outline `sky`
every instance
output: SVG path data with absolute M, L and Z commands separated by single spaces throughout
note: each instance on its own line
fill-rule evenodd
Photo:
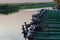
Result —
M 32 2 L 52 2 L 54 0 L 0 0 L 0 3 L 21 3 Z

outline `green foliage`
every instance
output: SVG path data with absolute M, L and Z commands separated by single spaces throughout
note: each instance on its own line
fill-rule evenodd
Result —
M 20 4 L 20 9 L 26 9 L 37 8 L 49 7 L 54 7 L 55 6 L 53 2 L 49 3 L 30 3 Z
M 20 7 L 19 5 L 14 5 L 10 4 L 12 5 L 5 4 L 4 5 L 0 5 L 0 14 L 7 14 L 19 11 Z
M 29 9 L 38 8 L 47 7 L 51 7 L 55 6 L 53 2 L 49 3 L 21 3 L 9 4 L 0 4 L 0 14 L 9 14 L 15 12 L 17 12 L 21 9 Z

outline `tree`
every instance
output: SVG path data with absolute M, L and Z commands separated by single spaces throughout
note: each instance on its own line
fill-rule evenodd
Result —
M 55 4 L 57 5 L 57 9 L 60 9 L 60 0 L 54 0 Z

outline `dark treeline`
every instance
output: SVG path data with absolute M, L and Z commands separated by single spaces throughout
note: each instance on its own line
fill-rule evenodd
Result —
M 0 14 L 7 14 L 15 12 L 17 12 L 21 9 L 29 9 L 36 8 L 49 7 L 54 7 L 55 6 L 54 3 L 16 3 L 14 4 L 0 4 Z
M 19 5 L 14 5 L 10 4 L 12 5 L 6 4 L 2 4 L 4 5 L 0 5 L 0 14 L 6 14 L 15 12 L 19 11 L 20 7 Z

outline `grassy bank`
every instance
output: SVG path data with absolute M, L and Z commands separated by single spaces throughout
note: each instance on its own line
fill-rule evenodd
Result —
M 36 8 L 49 7 L 54 7 L 55 6 L 54 3 L 50 2 L 52 3 L 22 3 L 10 4 L 0 4 L 0 15 L 1 13 L 6 14 L 16 12 L 20 10 L 21 9 L 31 9 Z

